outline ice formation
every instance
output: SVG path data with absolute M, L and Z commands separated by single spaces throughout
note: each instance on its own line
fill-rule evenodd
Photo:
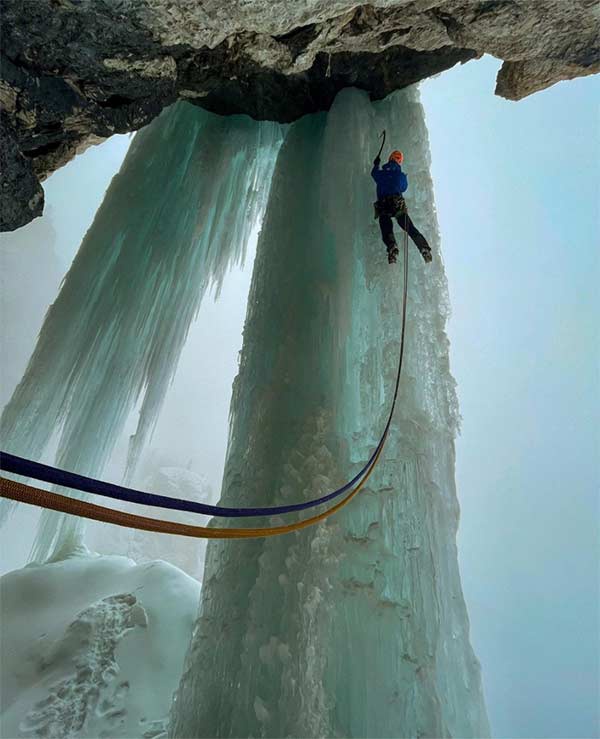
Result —
M 47 737 L 51 739 L 98 739 L 103 736 L 112 739 L 156 739 L 164 737 L 172 695 L 177 685 L 199 598 L 199 583 L 165 562 L 154 562 L 140 566 L 123 557 L 78 556 L 60 562 L 23 568 L 0 578 L 0 636 L 2 643 L 2 678 L 0 696 L 0 734 L 4 737 Z
M 402 269 L 388 267 L 372 211 L 373 185 L 368 175 L 381 129 L 387 129 L 389 146 L 403 148 L 410 183 L 407 199 L 412 217 L 431 242 L 436 257 L 427 267 L 411 244 L 407 346 L 399 406 L 384 455 L 367 488 L 347 509 L 316 527 L 283 537 L 245 542 L 211 542 L 208 548 L 201 608 L 172 713 L 171 737 L 301 736 L 392 737 L 485 736 L 489 733 L 477 661 L 469 644 L 468 620 L 459 577 L 455 539 L 459 514 L 454 481 L 454 440 L 458 419 L 454 382 L 449 371 L 446 325 L 448 303 L 430 175 L 427 130 L 417 92 L 411 88 L 373 105 L 366 94 L 351 89 L 340 93 L 329 113 L 305 117 L 290 127 L 279 155 L 255 262 L 239 373 L 234 386 L 229 444 L 222 495 L 223 504 L 260 505 L 302 500 L 350 478 L 369 456 L 381 433 L 397 365 Z
M 281 126 L 269 122 L 258 124 L 244 116 L 224 118 L 180 102 L 138 133 L 89 230 L 57 298 L 49 310 L 27 370 L 2 414 L 1 433 L 3 448 L 29 458 L 40 459 L 55 432 L 61 428 L 55 464 L 63 469 L 100 476 L 130 412 L 139 406 L 139 421 L 129 444 L 128 477 L 134 470 L 140 451 L 150 435 L 175 368 L 191 322 L 208 287 L 218 288 L 229 266 L 243 260 L 249 234 L 263 210 L 275 156 L 281 137 Z M 77 518 L 44 512 L 32 556 L 39 561 L 59 556 L 79 544 L 83 524 Z
M 329 113 L 305 117 L 289 128 L 276 165 L 254 269 L 239 374 L 234 386 L 228 454 L 222 493 L 223 504 L 262 505 L 296 501 L 327 491 L 352 476 L 368 457 L 381 434 L 397 366 L 402 267 L 389 268 L 372 213 L 373 185 L 368 175 L 380 130 L 387 128 L 390 145 L 404 149 L 410 186 L 407 198 L 411 215 L 432 244 L 437 258 L 427 267 L 411 244 L 407 344 L 399 407 L 383 458 L 367 487 L 347 509 L 317 527 L 285 537 L 247 542 L 212 542 L 208 549 L 201 609 L 171 714 L 171 737 L 292 736 L 400 737 L 485 736 L 489 733 L 477 661 L 470 646 L 455 546 L 458 509 L 454 485 L 454 444 L 458 415 L 445 331 L 448 305 L 430 177 L 427 132 L 417 92 L 411 88 L 376 104 L 355 89 L 341 92 Z M 225 119 L 179 104 L 138 135 L 47 317 L 29 367 L 2 418 L 2 437 L 10 451 L 40 459 L 57 427 L 62 427 L 56 464 L 87 474 L 100 474 L 129 413 L 139 405 L 140 419 L 130 447 L 129 471 L 151 431 L 199 301 L 213 283 L 217 288 L 227 267 L 242 257 L 250 228 L 262 211 L 282 129 L 243 118 Z M 162 563 L 136 566 L 121 557 L 64 556 L 81 541 L 78 521 L 45 515 L 36 550 L 37 557 L 63 560 L 18 571 L 2 579 L 3 643 L 11 646 L 3 665 L 2 728 L 7 736 L 157 737 L 166 734 L 170 697 L 180 672 L 198 590 L 187 578 Z M 165 469 L 156 479 L 165 493 L 172 483 L 180 494 L 204 495 L 202 483 L 182 470 Z

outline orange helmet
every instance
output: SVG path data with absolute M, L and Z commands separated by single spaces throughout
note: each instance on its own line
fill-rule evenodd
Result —
M 392 152 L 389 157 L 389 161 L 391 162 L 393 161 L 400 165 L 404 162 L 403 161 L 404 157 L 402 152 L 397 150 L 392 151 Z

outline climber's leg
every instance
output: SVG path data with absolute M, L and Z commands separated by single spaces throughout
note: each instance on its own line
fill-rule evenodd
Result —
M 386 214 L 380 214 L 379 219 L 379 223 L 381 231 L 382 240 L 388 249 L 395 247 L 396 245 L 395 237 L 393 231 L 393 222 L 391 217 Z
M 403 230 L 406 231 L 419 250 L 425 262 L 432 262 L 432 256 L 431 249 L 426 239 L 414 225 L 407 212 L 397 214 L 396 220 Z
M 388 254 L 388 263 L 394 263 L 398 254 L 398 250 L 393 230 L 393 222 L 391 217 L 384 213 L 380 213 L 379 218 L 379 222 L 383 241 L 386 246 Z

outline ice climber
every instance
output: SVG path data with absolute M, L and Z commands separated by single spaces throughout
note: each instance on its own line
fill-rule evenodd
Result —
M 391 154 L 388 162 L 380 169 L 380 156 L 375 158 L 371 174 L 377 185 L 377 201 L 374 205 L 375 209 L 375 216 L 379 221 L 383 241 L 387 249 L 389 264 L 395 263 L 399 252 L 394 235 L 392 218 L 395 218 L 402 229 L 407 232 L 419 250 L 425 262 L 431 262 L 432 258 L 431 248 L 425 238 L 414 225 L 407 211 L 405 200 L 402 194 L 407 190 L 408 184 L 407 175 L 402 171 L 403 153 L 395 149 Z

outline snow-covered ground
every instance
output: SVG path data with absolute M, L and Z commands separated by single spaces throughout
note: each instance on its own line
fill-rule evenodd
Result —
M 172 695 L 178 683 L 197 608 L 200 590 L 198 582 L 164 561 L 155 561 L 140 565 L 124 557 L 95 555 L 84 550 L 67 560 L 40 566 L 31 566 L 9 573 L 0 579 L 1 619 L 0 633 L 2 674 L 0 698 L 0 735 L 5 739 L 45 736 L 59 739 L 92 737 L 157 739 L 165 734 Z

